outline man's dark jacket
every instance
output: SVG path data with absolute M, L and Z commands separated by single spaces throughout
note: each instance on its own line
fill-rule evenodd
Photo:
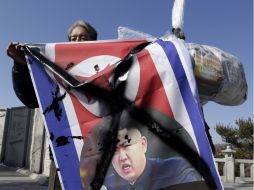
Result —
M 30 108 L 37 108 L 38 106 L 38 104 L 33 86 L 30 75 L 29 76 L 29 71 L 27 66 L 23 66 L 15 63 L 14 64 L 12 71 L 12 75 L 13 87 L 17 97 L 18 97 L 23 104 Z

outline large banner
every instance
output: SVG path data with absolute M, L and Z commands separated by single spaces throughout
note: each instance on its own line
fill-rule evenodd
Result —
M 150 43 L 143 40 L 131 40 L 121 41 L 117 40 L 75 43 L 52 43 L 26 46 L 25 50 L 39 105 L 44 117 L 46 127 L 61 183 L 63 189 L 74 190 L 85 189 L 106 189 L 110 190 L 133 189 L 141 190 L 172 189 L 222 189 L 209 144 L 206 135 L 197 92 L 190 56 L 181 41 L 176 39 L 166 41 L 160 40 Z

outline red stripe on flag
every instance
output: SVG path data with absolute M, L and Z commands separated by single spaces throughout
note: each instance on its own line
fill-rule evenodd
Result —
M 76 97 L 70 94 L 70 95 L 75 111 L 80 127 L 83 138 L 87 138 L 87 137 L 89 133 L 93 128 L 94 127 L 100 122 L 102 118 L 98 117 L 94 115 L 90 112 L 80 103 Z
M 62 67 L 62 68 L 66 68 L 69 63 L 73 63 L 75 65 L 89 58 L 94 56 L 107 55 L 111 55 L 117 57 L 122 58 L 128 53 L 136 46 L 145 42 L 144 40 L 138 40 L 136 41 L 131 41 L 109 42 L 95 43 L 97 42 L 91 43 L 92 42 L 86 43 L 62 44 L 56 44 L 55 49 L 56 53 L 55 51 L 56 58 L 55 56 L 56 63 Z
M 138 106 L 155 109 L 164 113 L 170 117 L 173 118 L 173 113 L 170 104 L 168 100 L 162 83 L 158 73 L 155 67 L 150 55 L 148 51 L 144 49 L 144 50 L 137 55 L 139 63 L 140 63 L 140 78 L 139 87 L 135 103 Z

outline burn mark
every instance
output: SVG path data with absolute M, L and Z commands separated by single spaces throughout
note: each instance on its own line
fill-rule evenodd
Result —
M 98 65 L 96 64 L 94 67 L 94 68 L 96 72 L 97 73 L 98 73 L 100 69 Z
M 70 138 L 76 139 L 83 140 L 83 136 L 73 136 Z
M 50 140 L 53 141 L 54 139 L 54 135 L 51 131 L 50 133 Z
M 60 136 L 55 140 L 57 141 L 55 141 L 57 145 L 55 145 L 57 146 L 55 147 L 64 146 L 70 143 L 69 139 L 68 141 L 69 138 L 83 140 L 83 136 Z
M 70 137 L 66 136 L 68 137 L 64 136 L 61 136 L 57 138 L 55 142 L 57 143 L 56 147 L 64 146 L 70 143 L 68 139 Z
M 151 126 L 151 129 L 155 131 L 155 132 L 159 134 L 163 133 L 163 131 L 159 125 L 155 122 L 153 122 L 147 125 Z
M 68 64 L 67 65 L 65 69 L 66 70 L 68 70 L 74 66 L 74 64 L 75 63 L 71 62 Z
M 99 142 L 97 145 L 98 145 L 98 151 L 103 151 L 103 144 Z
M 51 93 L 53 94 L 52 95 L 53 99 L 51 103 L 43 112 L 44 116 L 47 113 L 51 112 L 53 110 L 56 117 L 58 121 L 60 121 L 62 114 L 62 110 L 59 105 L 59 102 L 63 100 L 65 98 L 66 94 L 66 91 L 64 94 L 59 96 L 59 94 L 60 90 L 58 85 L 57 84 L 55 91 Z
M 128 135 L 124 135 L 126 136 L 124 137 L 127 141 L 129 144 L 131 140 L 131 137 L 130 139 Z

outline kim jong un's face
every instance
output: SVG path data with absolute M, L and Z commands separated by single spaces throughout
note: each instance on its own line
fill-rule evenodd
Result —
M 131 182 L 135 182 L 138 178 L 143 172 L 146 164 L 146 160 L 145 153 L 147 149 L 147 140 L 145 136 L 142 136 L 138 129 L 125 129 L 127 128 L 120 130 L 118 134 L 118 142 L 115 154 L 114 155 L 112 160 L 112 164 L 115 170 L 122 178 L 131 183 Z

